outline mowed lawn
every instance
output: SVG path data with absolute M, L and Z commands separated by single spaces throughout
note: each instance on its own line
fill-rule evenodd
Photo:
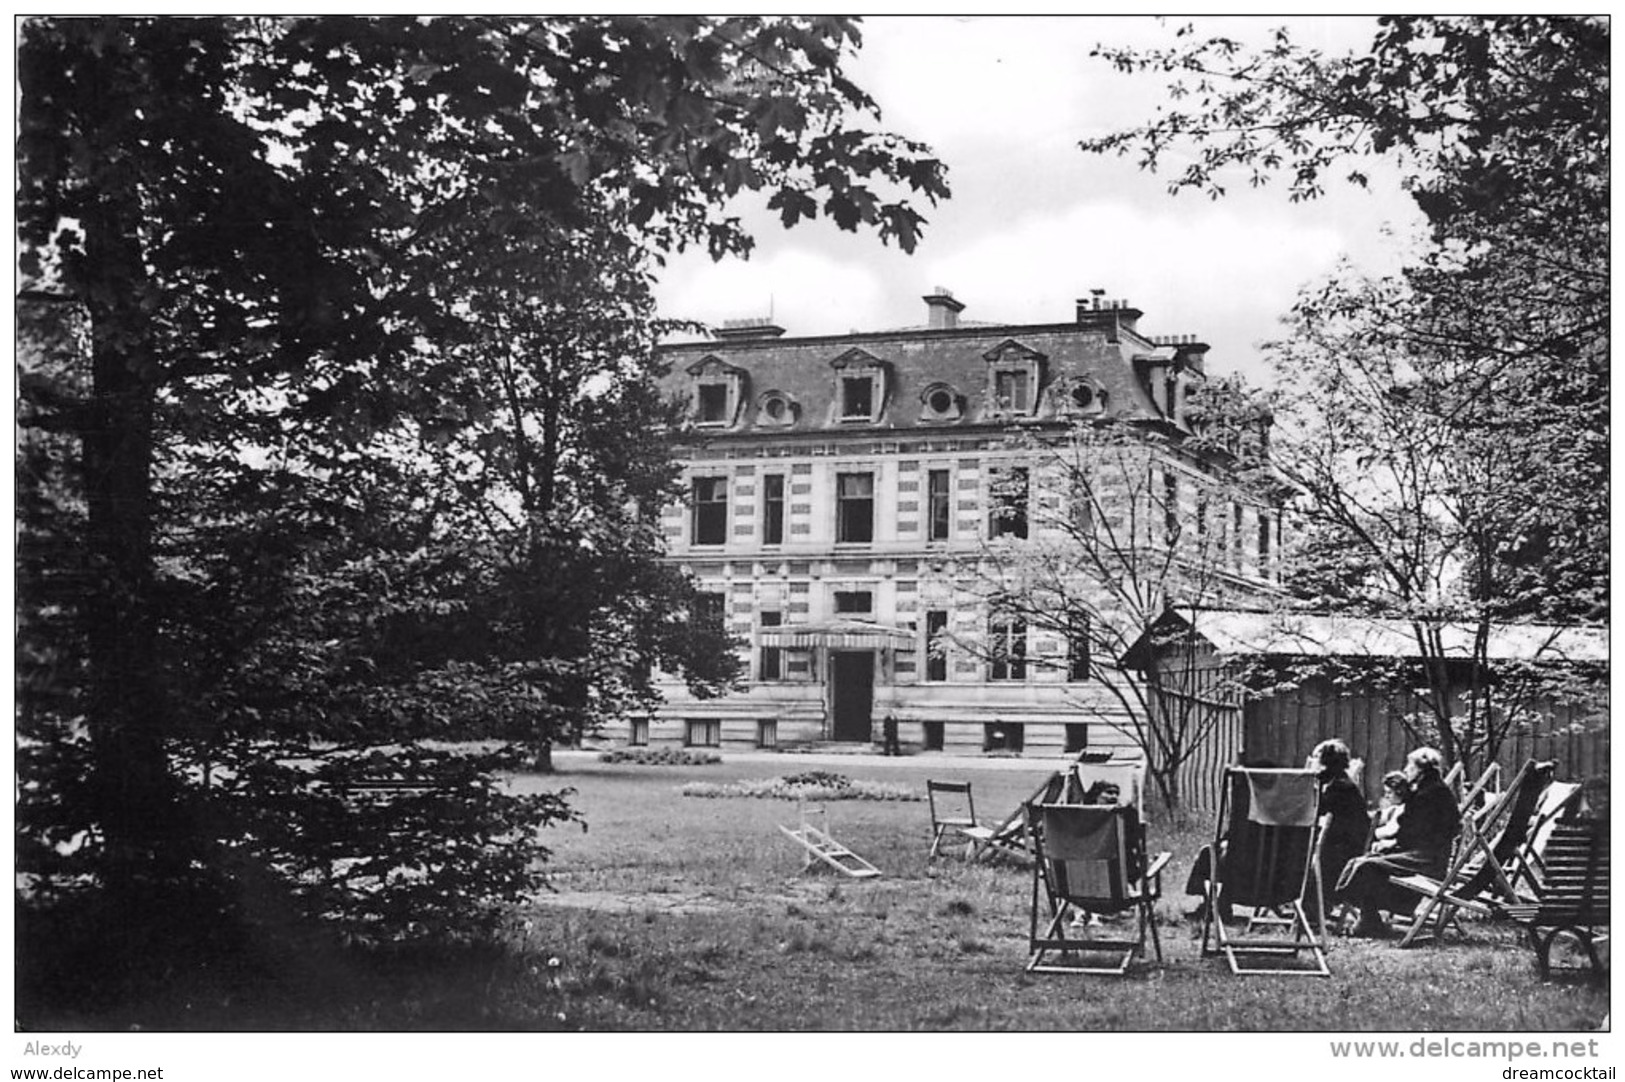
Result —
M 1174 853 L 1161 902 L 1163 965 L 1141 964 L 1126 978 L 1027 975 L 1023 971 L 1031 894 L 1030 872 L 940 859 L 928 868 L 929 816 L 925 802 L 838 801 L 826 804 L 830 832 L 885 873 L 879 879 L 853 880 L 828 869 L 803 871 L 802 851 L 777 828 L 797 822 L 797 804 L 780 800 L 695 798 L 678 794 L 685 782 L 765 778 L 815 769 L 906 785 L 923 796 L 926 777 L 972 780 L 979 815 L 996 819 L 1019 804 L 1058 764 L 942 758 L 756 756 L 699 768 L 600 763 L 588 755 L 568 754 L 556 776 L 515 778 L 522 788 L 570 787 L 589 827 L 550 830 L 554 892 L 516 916 L 514 939 L 520 958 L 490 990 L 505 998 L 484 1011 L 488 1025 L 592 1030 L 1241 1030 L 1528 1031 L 1596 1029 L 1608 1013 L 1607 989 L 1580 981 L 1537 981 L 1531 951 L 1514 929 L 1475 922 L 1443 944 L 1402 951 L 1394 943 L 1332 938 L 1330 978 L 1233 976 L 1219 957 L 1204 958 L 1182 885 L 1197 847 L 1211 835 L 1211 821 L 1176 831 L 1153 817 L 1151 848 Z M 441 1013 L 425 1001 L 425 1021 Z

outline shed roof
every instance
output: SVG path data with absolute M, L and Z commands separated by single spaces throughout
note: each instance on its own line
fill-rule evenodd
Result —
M 1215 609 L 1165 613 L 1157 630 L 1163 632 L 1184 625 L 1211 645 L 1217 653 L 1228 656 L 1414 658 L 1423 656 L 1413 624 L 1405 619 L 1297 613 L 1268 613 Z M 1606 663 L 1610 654 L 1607 628 L 1537 624 L 1499 624 L 1490 626 L 1486 648 L 1487 658 L 1497 661 L 1546 661 L 1580 663 Z M 1439 629 L 1445 657 L 1466 660 L 1472 658 L 1476 628 L 1469 624 L 1445 624 Z M 1151 646 L 1149 631 L 1132 645 L 1124 658 L 1124 665 L 1141 664 Z

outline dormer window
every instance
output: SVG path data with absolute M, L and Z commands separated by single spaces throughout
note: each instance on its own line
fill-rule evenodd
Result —
M 843 376 L 841 383 L 842 420 L 868 420 L 873 412 L 873 382 L 871 376 Z
M 1074 414 L 1093 414 L 1105 412 L 1109 393 L 1090 378 L 1084 378 L 1075 381 L 1063 389 L 1057 388 L 1055 395 L 1056 401 L 1067 411 Z
M 1028 373 L 1023 370 L 1000 370 L 995 373 L 995 401 L 998 409 L 1004 412 L 1026 413 L 1028 409 Z
M 1043 382 L 1044 356 L 1012 340 L 1008 340 L 983 356 L 988 364 L 987 396 L 992 414 L 1015 417 L 1030 416 L 1034 414 L 1039 391 Z
M 766 427 L 787 427 L 794 424 L 799 417 L 800 407 L 791 397 L 781 391 L 773 390 L 764 394 L 759 401 L 758 406 L 757 424 Z
M 927 386 L 921 393 L 921 420 L 928 422 L 946 422 L 959 420 L 963 413 L 964 399 L 951 385 L 940 382 L 936 382 Z
M 695 422 L 697 426 L 721 428 L 732 426 L 737 420 L 744 391 L 746 374 L 743 369 L 727 364 L 713 354 L 704 358 L 687 369 L 694 382 Z
M 834 420 L 840 424 L 877 423 L 883 411 L 887 392 L 887 365 L 862 349 L 851 349 L 830 363 L 834 371 Z
M 727 420 L 727 409 L 728 387 L 722 383 L 705 383 L 698 386 L 699 424 L 725 424 Z

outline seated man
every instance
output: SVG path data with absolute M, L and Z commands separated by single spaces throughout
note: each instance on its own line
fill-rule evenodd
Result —
M 1417 894 L 1392 884 L 1389 877 L 1423 874 L 1436 878 L 1444 875 L 1460 821 L 1455 799 L 1442 779 L 1442 756 L 1432 748 L 1416 748 L 1407 757 L 1404 773 L 1412 788 L 1399 816 L 1399 828 L 1391 851 L 1356 858 L 1348 863 L 1337 886 L 1338 897 L 1360 907 L 1360 920 L 1351 934 L 1366 937 L 1381 937 L 1389 932 L 1383 913 L 1410 913 L 1415 907 Z

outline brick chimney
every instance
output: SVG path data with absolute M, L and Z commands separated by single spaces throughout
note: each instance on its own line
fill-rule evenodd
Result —
M 966 306 L 955 299 L 950 291 L 940 286 L 934 289 L 932 293 L 923 297 L 928 309 L 928 328 L 934 330 L 952 330 L 958 327 L 958 315 Z

